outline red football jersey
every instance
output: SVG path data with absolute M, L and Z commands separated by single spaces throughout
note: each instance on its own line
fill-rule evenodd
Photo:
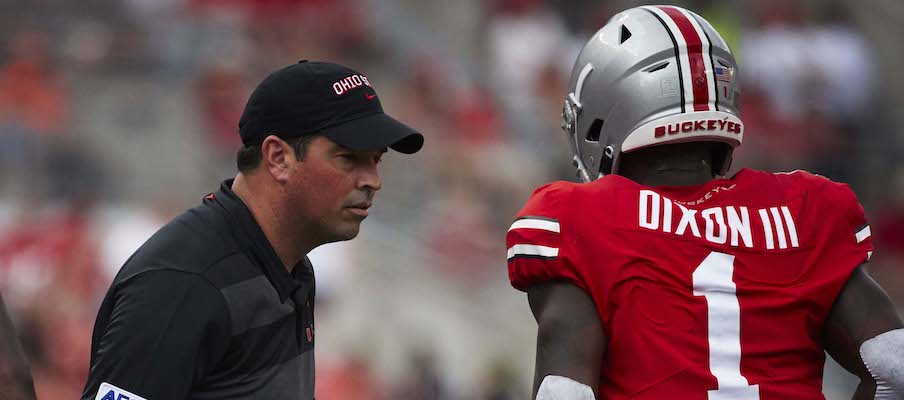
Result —
M 720 179 L 695 187 L 647 187 L 613 174 L 583 185 L 559 181 L 537 189 L 507 233 L 509 275 L 513 286 L 524 291 L 532 284 L 552 280 L 568 280 L 592 295 L 608 338 L 600 387 L 603 399 L 746 400 L 822 399 L 823 346 L 821 329 L 834 300 L 855 268 L 868 260 L 872 249 L 863 210 L 849 187 L 803 171 L 776 174 L 744 169 L 730 179 Z

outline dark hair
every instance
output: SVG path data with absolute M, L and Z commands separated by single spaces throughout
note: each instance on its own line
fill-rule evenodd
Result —
M 238 171 L 243 173 L 255 169 L 260 163 L 262 159 L 261 144 L 255 144 L 253 145 L 246 145 L 239 149 L 236 155 L 236 163 Z M 306 155 L 307 145 L 320 135 L 305 135 L 297 138 L 285 139 L 286 142 L 294 149 L 297 161 L 302 161 Z

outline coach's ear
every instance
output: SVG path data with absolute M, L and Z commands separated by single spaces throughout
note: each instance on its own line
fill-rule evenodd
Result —
M 284 183 L 288 182 L 290 176 L 291 168 L 295 160 L 294 153 L 289 144 L 280 138 L 274 135 L 270 135 L 265 138 L 261 145 L 261 167 L 265 169 L 273 179 L 280 183 Z

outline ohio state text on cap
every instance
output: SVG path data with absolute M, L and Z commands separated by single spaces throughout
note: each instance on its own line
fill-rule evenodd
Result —
M 322 134 L 342 146 L 357 150 L 376 150 L 388 147 L 401 153 L 412 154 L 421 149 L 424 139 L 420 133 L 384 113 L 379 98 L 367 77 L 347 67 L 333 63 L 304 61 L 274 71 L 260 83 L 250 96 L 239 122 L 239 132 L 245 146 L 259 144 L 270 134 L 286 139 L 315 134 Z

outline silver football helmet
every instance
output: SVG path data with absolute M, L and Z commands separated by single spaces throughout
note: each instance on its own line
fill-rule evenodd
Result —
M 574 66 L 562 114 L 562 127 L 569 136 L 575 165 L 582 180 L 590 181 L 606 174 L 617 173 L 621 154 L 656 145 L 695 141 L 719 141 L 730 145 L 724 161 L 716 166 L 715 174 L 725 175 L 730 165 L 732 150 L 742 142 L 743 125 L 739 117 L 739 102 L 740 88 L 736 77 L 737 64 L 726 42 L 705 19 L 685 9 L 672 6 L 643 6 L 624 11 L 611 18 L 584 46 Z

